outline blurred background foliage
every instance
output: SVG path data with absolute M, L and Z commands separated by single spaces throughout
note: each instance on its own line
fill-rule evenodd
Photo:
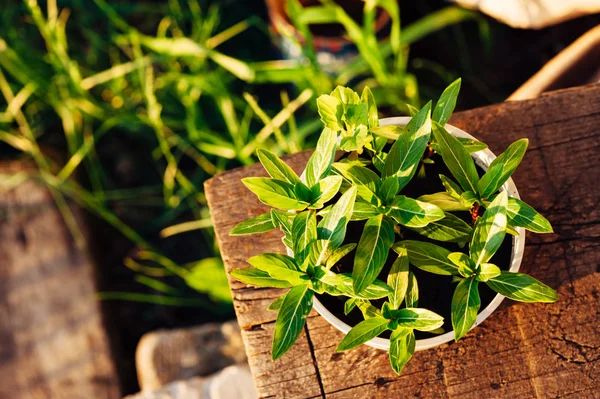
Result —
M 315 98 L 341 84 L 358 89 L 370 85 L 386 117 L 405 113 L 404 102 L 416 106 L 438 95 L 444 87 L 459 76 L 464 77 L 460 109 L 501 101 L 561 47 L 553 37 L 516 32 L 472 12 L 436 0 L 420 1 L 367 0 L 359 3 L 365 10 L 358 19 L 331 0 L 312 2 L 311 8 L 302 8 L 298 0 L 288 0 L 290 28 L 272 32 L 264 1 L 204 0 L 131 1 L 86 0 L 5 0 L 0 11 L 0 153 L 3 158 L 20 158 L 36 165 L 35 169 L 0 178 L 0 190 L 7 190 L 28 178 L 48 186 L 78 245 L 87 245 L 97 264 L 97 276 L 102 298 L 124 300 L 104 302 L 110 333 L 126 354 L 121 370 L 133 368 L 133 349 L 140 335 L 153 328 L 190 324 L 232 317 L 231 300 L 203 190 L 203 182 L 226 169 L 255 163 L 255 149 L 266 148 L 280 155 L 311 149 L 322 127 L 315 110 Z M 335 25 L 359 53 L 335 72 L 322 63 L 313 33 L 315 25 Z M 515 46 L 527 34 L 539 50 L 533 60 L 525 48 L 514 58 Z M 270 39 L 299 49 L 298 57 L 285 59 Z M 90 212 L 85 229 L 70 209 L 74 203 Z M 382 11 L 390 17 L 381 31 L 373 28 Z M 124 382 L 125 392 L 134 390 L 135 380 Z M 570 33 L 559 37 L 570 41 Z

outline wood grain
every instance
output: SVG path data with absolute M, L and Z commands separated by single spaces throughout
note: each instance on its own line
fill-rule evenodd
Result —
M 405 398 L 420 397 L 443 398 L 600 398 L 600 253 L 600 98 L 600 84 L 550 93 L 535 100 L 505 103 L 459 113 L 450 122 L 486 142 L 497 155 L 512 142 L 523 137 L 530 138 L 530 148 L 514 178 L 522 198 L 548 217 L 555 229 L 555 234 L 543 235 L 528 234 L 522 270 L 544 281 L 558 291 L 561 300 L 555 304 L 520 304 L 508 300 L 481 325 L 459 342 L 417 353 L 400 376 L 394 375 L 388 364 L 387 353 L 364 346 L 341 354 L 333 351 L 343 335 L 313 312 L 298 342 L 291 351 L 276 362 L 270 361 L 270 346 L 275 314 L 265 309 L 283 291 L 274 289 L 258 289 L 230 280 L 236 310 L 259 395 L 264 398 Z M 264 252 L 285 252 L 278 232 L 244 237 L 229 237 L 227 232 L 238 223 L 268 210 L 240 182 L 241 177 L 266 175 L 259 164 L 218 175 L 204 184 L 218 239 L 227 270 L 248 266 L 246 258 Z M 297 171 L 302 170 L 309 153 L 287 156 L 286 161 Z
M 95 295 L 93 268 L 84 251 L 76 247 L 71 235 L 66 227 L 49 191 L 29 180 L 10 191 L 0 194 L 0 398 L 88 398 L 111 399 L 120 397 L 120 389 L 107 338 L 102 325 L 101 314 Z M 11 174 L 23 170 L 22 162 L 1 162 L 0 173 Z

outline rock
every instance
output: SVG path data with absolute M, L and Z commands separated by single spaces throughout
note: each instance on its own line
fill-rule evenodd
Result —
M 146 390 L 134 395 L 127 396 L 125 399 L 256 399 L 257 395 L 251 374 L 247 366 L 239 366 L 235 365 L 226 368 L 219 372 L 208 377 L 196 377 L 186 380 L 173 382 L 157 390 Z
M 209 375 L 227 366 L 235 364 L 246 364 L 247 360 L 245 350 L 237 321 L 230 321 L 223 323 L 211 323 L 197 327 L 172 330 L 161 330 L 145 334 L 140 341 L 136 353 L 136 364 L 139 384 L 142 391 L 149 390 L 155 390 L 162 386 L 174 381 L 188 379 L 192 377 Z

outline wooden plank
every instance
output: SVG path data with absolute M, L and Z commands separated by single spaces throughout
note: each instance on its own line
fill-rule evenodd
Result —
M 270 333 L 275 315 L 265 309 L 281 290 L 251 288 L 230 280 L 236 307 L 258 392 L 261 397 L 296 398 L 383 398 L 398 397 L 473 398 L 593 398 L 600 390 L 600 313 L 597 308 L 600 291 L 599 255 L 600 237 L 599 191 L 600 160 L 600 84 L 551 93 L 534 100 L 499 104 L 456 114 L 451 122 L 486 142 L 497 155 L 513 141 L 523 137 L 530 138 L 530 149 L 514 177 L 522 198 L 548 217 L 557 233 L 548 235 L 529 234 L 522 269 L 557 289 L 561 300 L 555 304 L 519 304 L 508 300 L 480 326 L 460 341 L 416 354 L 400 378 L 392 373 L 385 352 L 363 347 L 341 354 L 332 351 L 343 335 L 318 316 L 309 317 L 306 330 L 293 352 L 274 363 L 270 361 Z M 242 177 L 264 174 L 260 164 L 219 175 L 206 183 L 206 193 L 227 270 L 247 266 L 246 258 L 267 251 L 284 252 L 278 233 L 230 238 L 227 233 L 236 223 L 268 210 L 239 182 Z M 308 157 L 307 152 L 285 158 L 295 170 L 301 170 Z M 298 367 L 300 357 L 305 366 Z
M 0 196 L 0 398 L 120 398 L 118 379 L 111 356 L 108 339 L 104 331 L 94 283 L 93 268 L 84 251 L 76 247 L 48 190 L 32 181 L 28 181 Z M 4 175 L 22 171 L 23 163 L 15 162 L 0 162 L 0 170 Z

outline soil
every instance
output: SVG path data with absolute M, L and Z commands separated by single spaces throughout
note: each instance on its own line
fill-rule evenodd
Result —
M 452 330 L 451 319 L 451 300 L 455 287 L 451 276 L 444 276 L 425 272 L 411 265 L 410 269 L 417 278 L 419 290 L 419 307 L 428 309 L 437 313 L 444 317 L 445 321 L 442 328 L 447 332 Z M 425 165 L 426 174 L 424 178 L 415 177 L 400 193 L 412 198 L 416 198 L 422 195 L 445 191 L 438 175 L 443 174 L 451 178 L 451 174 L 439 155 L 435 154 L 431 158 L 436 163 Z M 337 317 L 351 327 L 365 319 L 357 307 L 348 315 L 344 315 L 344 304 L 347 298 L 331 296 L 327 294 L 316 295 L 320 302 Z M 417 233 L 407 229 L 401 229 L 402 236 L 396 235 L 396 241 L 405 240 L 417 240 L 430 242 L 448 249 L 454 252 L 468 252 L 468 246 L 460 247 L 455 243 L 447 243 L 429 239 Z M 512 236 L 507 234 L 500 248 L 490 261 L 503 270 L 509 270 L 512 250 Z M 344 244 L 351 243 L 358 243 L 366 221 L 355 221 L 348 224 L 347 232 Z M 480 284 L 479 289 L 481 304 L 480 311 L 486 308 L 497 294 L 484 284 Z M 352 273 L 355 250 L 341 260 L 332 270 L 336 272 Z M 380 275 L 380 279 L 385 279 L 396 257 L 394 251 L 390 250 L 387 261 Z M 461 219 L 471 224 L 472 218 L 469 212 L 452 212 Z M 430 333 L 415 331 L 416 339 L 423 339 L 436 336 Z M 380 307 L 386 299 L 372 301 L 374 306 Z M 382 334 L 381 338 L 389 338 L 389 331 Z M 477 167 L 480 177 L 484 173 L 483 169 Z

